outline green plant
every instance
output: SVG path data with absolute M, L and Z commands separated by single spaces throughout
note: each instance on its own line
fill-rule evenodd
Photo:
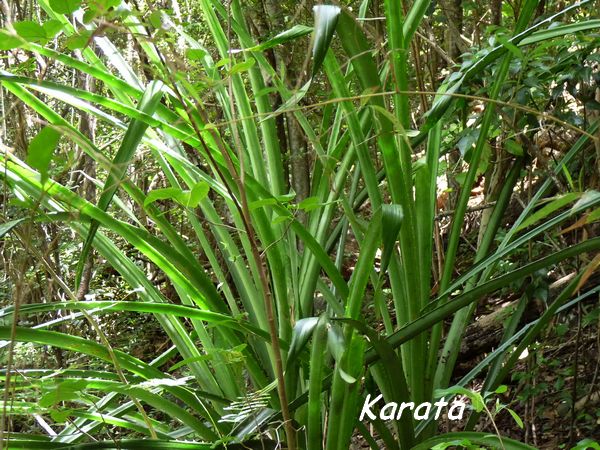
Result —
M 0 326 L 0 339 L 54 346 L 105 361 L 105 370 L 3 371 L 5 380 L 25 395 L 18 401 L 3 400 L 4 414 L 48 414 L 65 426 L 51 439 L 11 435 L 8 448 L 113 448 L 114 442 L 80 444 L 107 424 L 156 439 L 121 443 L 121 448 L 190 448 L 183 438 L 233 447 L 267 433 L 273 438 L 283 427 L 288 448 L 345 449 L 356 427 L 369 434 L 357 420 L 367 374 L 387 400 L 430 401 L 435 390 L 448 387 L 464 331 L 479 299 L 565 260 L 599 250 L 600 238 L 592 238 L 566 247 L 497 276 L 496 267 L 528 243 L 600 204 L 599 192 L 573 192 L 558 203 L 538 208 L 552 183 L 550 178 L 539 187 L 519 216 L 494 245 L 525 162 L 523 156 L 511 152 L 511 166 L 477 248 L 472 267 L 457 278 L 454 269 L 468 202 L 496 116 L 496 105 L 508 106 L 499 97 L 516 54 L 554 38 L 600 27 L 599 20 L 583 20 L 552 28 L 552 22 L 590 2 L 581 2 L 530 26 L 538 1 L 526 0 L 516 20 L 512 36 L 448 78 L 435 94 L 431 108 L 419 118 L 416 131 L 411 116 L 410 45 L 431 2 L 416 0 L 405 15 L 399 2 L 385 1 L 388 58 L 379 67 L 371 43 L 351 12 L 332 6 L 317 6 L 310 81 L 298 90 L 288 89 L 263 52 L 305 35 L 308 28 L 293 28 L 260 44 L 249 33 L 241 3 L 204 0 L 197 3 L 219 56 L 215 57 L 164 12 L 159 20 L 169 25 L 171 38 L 182 38 L 204 77 L 198 82 L 171 64 L 138 16 L 105 0 L 88 4 L 84 23 L 75 28 L 69 18 L 81 3 L 37 0 L 49 20 L 37 27 L 22 23 L 2 32 L 4 48 L 18 47 L 96 79 L 103 93 L 93 93 L 64 84 L 0 72 L 2 86 L 45 122 L 39 139 L 33 139 L 27 164 L 13 154 L 0 154 L 1 176 L 8 190 L 23 202 L 14 217 L 5 217 L 0 236 L 15 232 L 26 222 L 66 224 L 85 242 L 72 284 L 79 287 L 84 266 L 93 248 L 137 291 L 133 301 L 81 301 L 70 287 L 71 281 L 52 274 L 70 300 L 5 307 L 1 316 L 13 319 L 13 326 Z M 437 295 L 431 295 L 437 178 L 446 116 L 456 111 L 464 88 L 491 65 L 495 68 L 482 117 L 474 125 L 479 131 L 454 212 Z M 54 310 L 75 311 L 93 324 L 96 315 L 127 311 L 153 314 L 173 343 L 173 348 L 147 363 L 111 347 L 98 331 L 100 342 L 46 329 L 16 326 L 19 316 Z M 476 370 L 489 369 L 484 391 L 494 391 L 514 365 L 522 349 L 527 347 L 596 267 L 594 261 L 567 286 L 538 321 L 518 334 L 516 313 L 501 346 Z M 285 171 L 275 120 L 282 113 L 293 113 L 315 153 L 310 196 L 296 204 L 284 181 Z M 98 202 L 88 200 L 52 179 L 52 162 L 59 139 L 80 146 L 106 175 Z M 469 431 L 434 437 L 435 427 L 419 426 L 410 419 L 393 423 L 393 430 L 374 424 L 387 448 L 422 448 L 462 439 L 478 445 L 498 445 L 500 438 Z M 102 59 L 88 45 L 95 34 L 94 16 L 118 23 L 138 42 L 156 81 L 143 82 L 110 39 L 102 37 Z M 126 129 L 113 159 L 38 95 L 58 100 L 95 116 L 117 134 Z M 126 175 L 140 147 L 148 151 L 168 186 L 146 193 Z M 125 252 L 129 247 L 142 254 L 169 279 L 181 304 L 172 304 Z M 301 102 L 322 72 L 328 83 L 322 125 L 316 126 Z M 386 327 L 382 337 L 363 324 L 362 309 L 367 288 Z M 562 160 L 551 168 L 558 177 L 597 133 L 598 123 L 589 127 Z M 341 272 L 349 230 L 359 244 L 359 256 L 349 280 Z M 66 35 L 68 45 L 81 48 L 82 60 L 45 45 L 52 32 Z M 226 121 L 213 124 L 202 100 L 205 93 L 213 94 Z M 166 202 L 188 224 L 189 236 L 168 221 L 160 202 Z M 191 376 L 174 377 L 163 364 L 178 354 Z M 178 423 L 175 428 L 146 414 L 143 403 Z M 227 407 L 236 400 L 244 406 L 257 396 L 267 400 L 228 415 Z M 26 389 L 43 389 L 45 401 L 37 405 Z M 454 320 L 439 356 L 444 319 Z M 384 286 L 389 281 L 393 303 L 391 310 L 385 303 Z M 284 105 L 273 109 L 268 94 L 276 91 Z M 368 221 L 356 211 L 368 202 L 372 211 Z M 504 448 L 529 448 L 502 437 Z M 153 226 L 140 222 L 135 211 L 143 212 Z M 336 32 L 341 51 L 329 48 Z M 318 296 L 327 304 L 322 310 L 313 307 Z M 244 51 L 233 53 L 230 48 L 234 39 Z M 382 251 L 379 270 L 374 269 L 378 249 Z M 245 377 L 240 377 L 236 365 L 242 360 Z M 205 256 L 209 270 L 200 263 L 197 252 Z M 414 157 L 418 149 L 425 150 L 423 158 Z M 322 141 L 316 128 L 330 138 Z M 528 302 L 524 294 L 519 312 Z M 202 160 L 198 166 L 189 153 Z

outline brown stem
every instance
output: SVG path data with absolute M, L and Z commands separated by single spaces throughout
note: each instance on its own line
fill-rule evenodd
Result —
M 270 339 L 275 362 L 275 372 L 277 380 L 277 386 L 283 420 L 288 442 L 288 450 L 296 450 L 295 431 L 293 427 L 287 398 L 280 343 L 273 309 L 271 292 L 267 274 L 263 262 L 263 258 L 260 254 L 255 232 L 251 220 L 247 197 L 245 190 L 245 183 L 237 172 L 229 154 L 223 143 L 219 134 L 211 129 L 211 133 L 224 157 L 229 171 L 233 178 L 239 193 L 239 204 L 237 201 L 227 180 L 219 167 L 193 118 L 192 123 L 199 141 L 230 195 L 239 212 L 250 243 L 253 258 L 256 264 L 264 296 L 265 311 L 268 319 Z M 241 150 L 240 143 L 236 143 L 237 148 Z M 198 112 L 202 111 L 198 107 Z
M 165 70 L 170 79 L 171 86 L 179 101 L 190 118 L 190 122 L 199 141 L 212 166 L 222 182 L 240 215 L 249 240 L 253 258 L 256 264 L 259 277 L 264 296 L 265 311 L 267 316 L 272 350 L 274 357 L 277 386 L 282 416 L 289 450 L 296 450 L 296 440 L 287 398 L 280 343 L 273 309 L 271 292 L 268 278 L 258 244 L 255 231 L 251 221 L 244 181 L 241 168 L 238 174 L 231 157 L 219 134 L 213 129 L 209 130 L 226 162 L 227 168 L 238 190 L 239 202 L 228 179 L 220 168 L 202 134 L 192 111 L 180 92 L 178 86 L 174 81 L 170 70 Z M 196 111 L 204 123 L 209 123 L 199 103 L 195 103 Z M 242 151 L 238 136 L 236 140 L 236 146 L 240 155 Z M 162 54 L 156 49 L 164 65 L 168 66 Z M 234 136 L 238 135 L 234 130 Z
M 287 399 L 280 343 L 273 310 L 271 292 L 267 275 L 251 220 L 245 188 L 243 164 L 243 155 L 240 160 L 241 164 L 238 172 L 225 145 L 219 133 L 213 127 L 209 130 L 226 162 L 227 168 L 235 184 L 239 194 L 239 203 L 234 193 L 232 187 L 220 168 L 203 136 L 194 114 L 184 99 L 172 74 L 171 66 L 155 44 L 154 48 L 164 67 L 164 72 L 169 79 L 172 89 L 190 119 L 190 123 L 199 141 L 213 168 L 222 182 L 240 215 L 252 249 L 252 257 L 255 261 L 264 295 L 265 308 L 269 325 L 269 331 L 275 362 L 275 373 L 277 380 L 277 386 L 281 409 L 289 450 L 296 450 L 295 431 L 293 427 Z M 194 108 L 204 123 L 209 123 L 200 104 L 194 100 Z M 243 154 L 236 129 L 234 129 L 234 137 L 239 156 Z M 235 117 L 231 123 L 236 124 Z M 151 35 L 146 29 L 147 36 Z
M 11 263 L 10 268 L 13 273 L 15 282 L 13 294 L 14 306 L 13 319 L 11 325 L 11 335 L 8 350 L 4 388 L 3 403 L 0 420 L 0 449 L 5 448 L 4 444 L 6 441 L 6 448 L 9 448 L 9 427 L 7 410 L 11 394 L 11 376 L 13 363 L 15 339 L 17 330 L 19 312 L 23 294 L 23 277 L 25 273 L 27 264 L 24 259 L 16 270 Z M 7 436 L 5 440 L 5 433 Z

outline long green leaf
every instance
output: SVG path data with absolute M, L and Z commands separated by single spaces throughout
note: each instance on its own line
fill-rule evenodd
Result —
M 102 193 L 98 202 L 98 207 L 103 211 L 107 210 L 112 200 L 124 177 L 128 167 L 147 128 L 147 124 L 137 119 L 133 119 L 129 126 L 118 150 L 112 162 L 112 166 L 104 186 Z M 145 114 L 152 116 L 158 105 L 163 95 L 162 82 L 158 81 L 152 81 L 148 86 L 139 104 L 138 109 Z M 93 221 L 90 227 L 89 233 L 84 243 L 78 264 L 76 275 L 76 287 L 80 283 L 84 265 L 92 246 L 94 236 L 99 226 L 99 222 Z
M 495 449 L 516 450 L 534 450 L 536 448 L 509 438 L 497 436 L 489 433 L 479 432 L 453 432 L 439 435 L 428 439 L 412 447 L 412 450 L 428 450 L 437 445 L 448 443 L 454 444 L 460 446 L 462 442 L 468 442 L 472 445 L 484 445 Z

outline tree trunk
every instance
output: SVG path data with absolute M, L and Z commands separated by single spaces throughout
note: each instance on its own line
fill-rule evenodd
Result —
M 95 163 L 92 158 L 80 150 L 81 154 L 81 160 L 82 172 L 88 175 L 88 177 L 84 177 L 81 188 L 83 192 L 83 197 L 90 202 L 94 202 L 96 195 L 96 185 L 90 180 L 96 177 Z M 85 263 L 79 287 L 76 293 L 77 300 L 82 301 L 88 292 L 92 276 L 93 263 L 94 259 L 93 252 L 91 250 Z M 93 143 L 95 139 L 96 118 L 85 112 L 80 112 L 80 120 L 79 131 Z M 79 84 L 83 90 L 94 93 L 95 89 L 95 83 L 89 75 L 82 75 L 79 80 Z
M 303 130 L 292 113 L 287 113 L 285 117 L 286 127 L 285 126 L 286 136 L 282 134 L 281 123 L 277 124 L 281 148 L 285 148 L 288 156 L 289 180 L 290 186 L 296 193 L 296 202 L 300 202 L 310 195 L 310 158 Z M 295 59 L 294 54 L 306 54 L 302 52 L 298 52 L 288 46 L 281 46 L 274 50 L 272 58 L 276 72 L 281 74 L 288 87 L 296 90 L 303 82 L 302 67 L 295 67 L 303 62 Z M 264 0 L 262 5 L 270 23 L 270 35 L 285 29 L 284 10 L 281 3 L 273 0 Z M 297 217 L 302 223 L 305 217 L 302 213 Z M 303 8 L 311 5 L 301 3 L 297 8 Z M 258 19 L 257 24 L 264 21 Z
M 447 26 L 445 32 L 445 38 L 446 50 L 449 56 L 452 60 L 456 60 L 462 54 L 464 46 L 461 41 L 461 37 L 463 26 L 463 11 L 461 3 L 461 0 L 444 0 L 441 3 L 447 22 Z
M 443 0 L 441 4 L 447 22 L 447 26 L 445 32 L 445 50 L 451 60 L 456 61 L 462 52 L 461 37 L 463 22 L 463 12 L 460 0 Z M 447 175 L 448 179 L 448 185 L 452 190 L 449 197 L 449 205 L 452 209 L 455 207 L 460 187 L 451 171 L 448 171 Z M 460 162 L 460 152 L 455 147 L 448 155 L 448 162 L 450 167 L 454 167 Z
M 493 25 L 500 26 L 502 22 L 502 0 L 492 0 L 491 5 L 491 24 Z

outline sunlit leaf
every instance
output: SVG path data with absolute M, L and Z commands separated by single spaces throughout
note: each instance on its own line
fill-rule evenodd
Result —
M 47 177 L 49 166 L 53 155 L 60 138 L 60 133 L 52 127 L 48 126 L 42 129 L 32 140 L 29 144 L 27 152 L 27 156 L 26 163 L 40 172 L 42 179 L 46 179 Z
M 47 40 L 47 36 L 46 31 L 41 25 L 36 22 L 32 21 L 23 21 L 19 22 L 15 22 L 13 26 L 19 35 L 24 39 L 29 42 L 38 43 L 45 43 Z
M 93 33 L 91 30 L 83 30 L 78 34 L 74 34 L 70 36 L 66 41 L 66 45 L 69 50 L 81 49 L 85 47 L 90 41 L 90 39 Z
M 320 68 L 331 43 L 341 9 L 337 6 L 329 5 L 317 5 L 313 7 L 315 19 L 314 37 L 312 53 L 313 58 L 312 67 L 312 75 L 314 76 Z
M 74 12 L 80 8 L 82 0 L 49 0 L 50 7 L 56 12 L 62 14 L 70 14 Z
M 309 317 L 298 320 L 294 327 L 288 355 L 288 365 L 294 362 L 297 358 L 299 354 L 306 345 L 317 325 L 319 318 L 317 317 Z
M 197 207 L 202 200 L 208 195 L 210 188 L 207 182 L 198 182 L 191 190 L 185 206 L 193 208 Z
M 54 37 L 63 29 L 63 25 L 60 21 L 56 20 L 52 20 L 45 22 L 43 25 L 43 29 L 45 30 L 46 36 L 48 39 L 52 39 Z
M 306 35 L 312 32 L 313 28 L 308 26 L 300 25 L 296 25 L 291 28 L 260 44 L 249 48 L 245 51 L 254 51 L 258 52 L 266 50 L 277 46 Z
M 255 60 L 252 58 L 248 58 L 247 60 L 236 64 L 232 66 L 229 72 L 230 75 L 234 75 L 239 73 L 248 71 L 251 68 L 255 65 Z
M 10 50 L 19 46 L 22 45 L 22 41 L 19 37 L 14 35 L 7 30 L 0 29 L 0 50 Z

